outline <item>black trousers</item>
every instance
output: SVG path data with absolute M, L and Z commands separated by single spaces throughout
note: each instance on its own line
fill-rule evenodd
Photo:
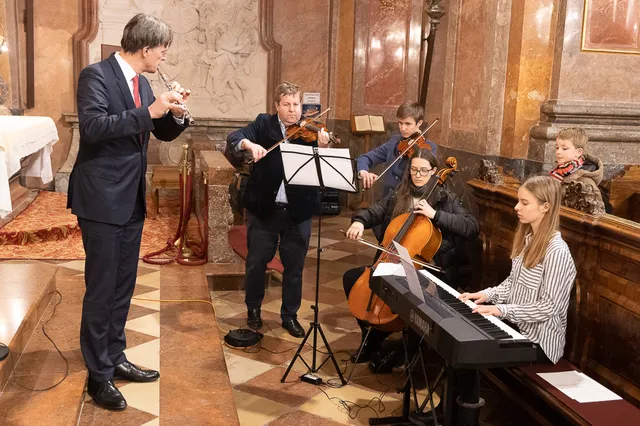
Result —
M 246 261 L 245 303 L 248 309 L 260 308 L 265 295 L 264 282 L 267 264 L 271 261 L 278 248 L 284 269 L 283 276 L 281 314 L 281 319 L 296 318 L 300 307 L 302 295 L 302 274 L 310 240 L 312 220 L 311 218 L 299 224 L 295 224 L 288 209 L 279 207 L 271 218 L 261 218 L 247 211 L 248 224 L 247 235 L 248 254 Z
M 113 380 L 114 366 L 127 360 L 123 351 L 126 347 L 125 326 L 136 281 L 138 261 L 144 218 L 144 208 L 142 203 L 138 202 L 130 219 L 125 225 L 120 226 L 78 218 L 86 256 L 85 267 L 85 275 L 86 291 L 83 302 L 80 338 L 81 350 L 91 378 L 97 381 Z

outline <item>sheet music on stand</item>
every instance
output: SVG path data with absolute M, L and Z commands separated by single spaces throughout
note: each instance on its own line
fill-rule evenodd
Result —
M 348 149 L 322 148 L 293 144 L 281 144 L 280 148 L 283 164 L 285 184 L 315 187 L 320 189 L 319 195 L 326 188 L 357 193 L 355 177 L 355 163 L 351 157 Z M 318 378 L 314 375 L 330 358 L 343 385 L 347 384 L 319 322 L 319 304 L 320 260 L 322 251 L 321 240 L 322 209 L 320 209 L 317 222 L 318 226 L 317 239 L 315 302 L 311 307 L 314 313 L 314 319 L 283 376 L 280 382 L 284 383 L 293 366 L 298 358 L 307 366 L 309 372 L 303 376 L 311 375 Z M 300 354 L 307 341 L 312 334 L 312 364 L 308 364 Z M 316 361 L 317 351 L 327 355 L 327 359 L 318 365 Z M 323 340 L 325 351 L 319 351 L 318 345 L 318 336 Z
M 295 144 L 280 144 L 286 184 L 336 189 L 354 193 L 358 193 L 355 181 L 355 167 L 348 148 L 317 148 Z

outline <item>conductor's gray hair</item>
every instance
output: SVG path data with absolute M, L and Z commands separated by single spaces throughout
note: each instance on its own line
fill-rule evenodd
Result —
M 121 46 L 126 53 L 134 53 L 146 47 L 153 48 L 161 46 L 165 47 L 169 47 L 173 39 L 173 33 L 169 26 L 159 19 L 151 15 L 140 13 L 132 18 L 125 26 L 121 42 Z

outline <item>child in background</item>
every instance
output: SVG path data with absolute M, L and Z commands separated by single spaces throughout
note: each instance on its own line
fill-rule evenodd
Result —
M 603 181 L 603 162 L 594 156 L 585 153 L 586 146 L 588 142 L 588 137 L 585 131 L 580 128 L 566 128 L 559 132 L 556 139 L 556 155 L 557 167 L 550 172 L 551 176 L 564 184 L 571 182 L 579 182 L 583 185 L 590 186 L 598 201 L 607 207 L 607 212 L 610 212 L 608 202 L 604 203 L 603 194 L 607 198 L 602 192 L 598 185 Z

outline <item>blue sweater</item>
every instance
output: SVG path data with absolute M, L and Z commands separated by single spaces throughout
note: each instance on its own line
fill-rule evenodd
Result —
M 391 164 L 400 153 L 398 150 L 398 146 L 403 137 L 399 134 L 395 134 L 388 141 L 376 148 L 366 153 L 359 156 L 356 161 L 357 165 L 357 172 L 363 171 L 369 171 L 371 167 L 384 163 L 386 165 Z M 409 162 L 408 158 L 405 157 L 397 162 L 383 177 L 383 197 L 387 195 L 392 191 L 395 190 L 401 179 Z M 437 145 L 428 140 L 426 142 L 431 148 L 433 155 L 437 157 Z

